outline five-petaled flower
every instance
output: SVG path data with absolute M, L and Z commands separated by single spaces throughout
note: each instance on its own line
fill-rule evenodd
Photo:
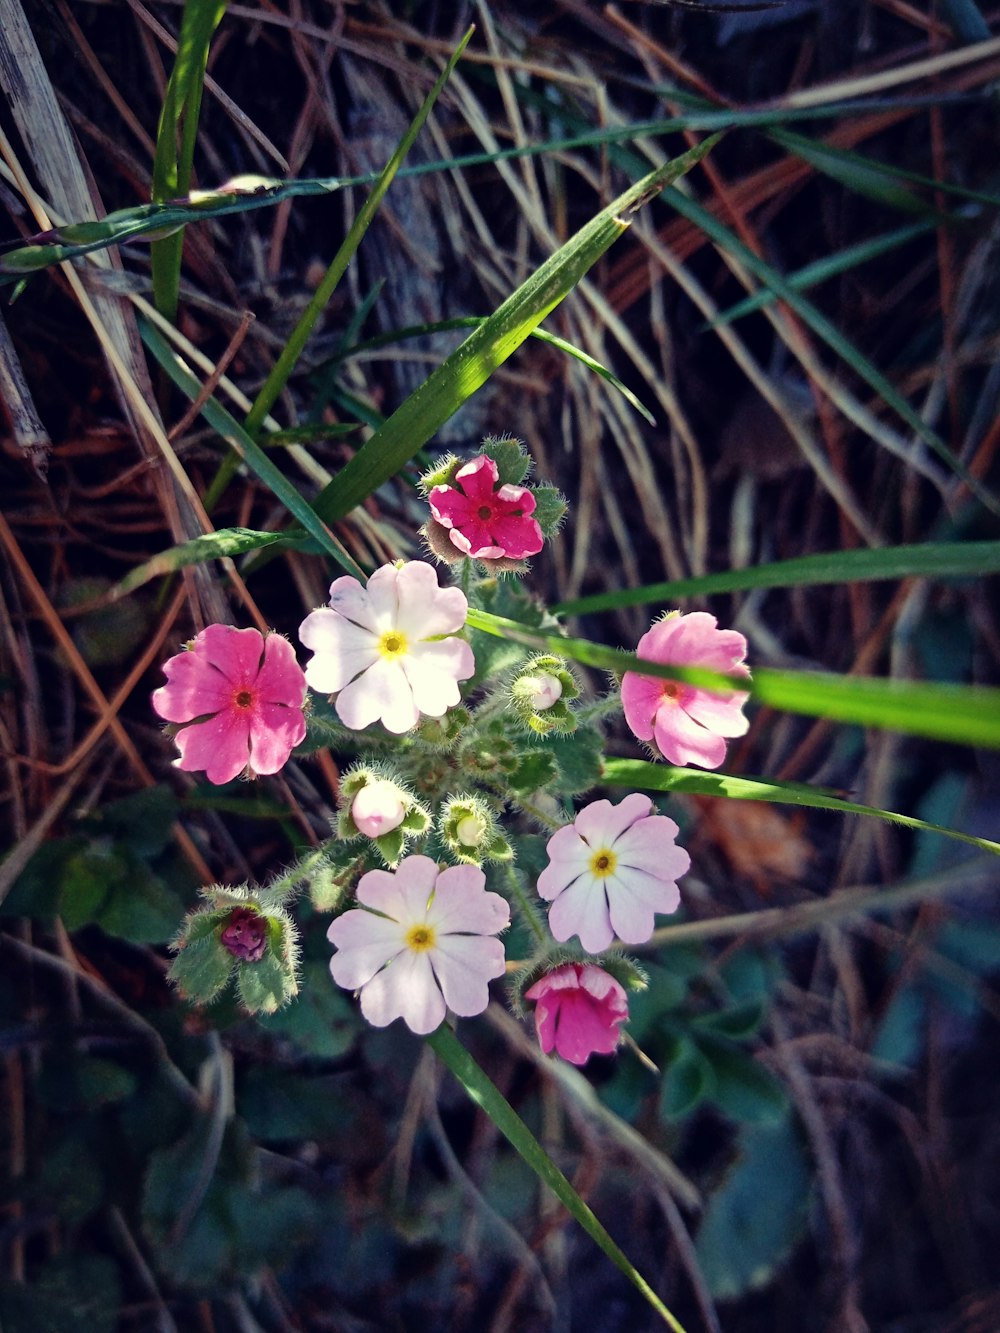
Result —
M 349 910 L 331 923 L 327 937 L 338 949 L 330 964 L 335 983 L 350 990 L 360 988 L 361 1011 L 369 1022 L 380 1028 L 401 1017 L 412 1032 L 423 1035 L 434 1031 L 444 1019 L 447 1009 L 464 1018 L 482 1013 L 489 1001 L 488 983 L 505 972 L 503 944 L 494 936 L 509 925 L 509 906 L 501 896 L 485 890 L 484 872 L 468 864 L 441 869 L 430 857 L 415 855 L 404 858 L 395 872 L 374 869 L 361 877 L 356 895 L 363 908 Z
M 622 679 L 622 701 L 626 722 L 640 741 L 654 741 L 663 758 L 677 765 L 695 764 L 708 770 L 720 767 L 726 755 L 726 739 L 745 735 L 749 725 L 741 710 L 749 695 L 740 691 L 721 693 L 680 682 L 651 677 L 628 671 Z M 683 614 L 674 613 L 655 623 L 640 640 L 637 649 L 639 656 L 665 665 L 699 667 L 749 678 L 750 672 L 743 663 L 748 647 L 743 635 L 735 631 L 718 629 L 716 617 L 702 611 Z
M 679 827 L 668 817 L 653 813 L 653 802 L 646 796 L 633 792 L 616 805 L 605 799 L 590 803 L 577 816 L 574 823 L 558 830 L 547 843 L 549 863 L 538 878 L 538 895 L 550 902 L 549 925 L 555 939 L 562 942 L 577 934 L 585 951 L 595 954 L 609 947 L 615 937 L 628 944 L 644 943 L 653 934 L 655 913 L 672 913 L 680 903 L 676 879 L 690 868 L 689 853 L 674 843 Z
M 422 714 L 437 719 L 461 700 L 457 683 L 472 676 L 475 663 L 470 645 L 454 635 L 465 625 L 468 603 L 460 588 L 440 589 L 434 568 L 424 561 L 382 565 L 369 579 L 366 587 L 350 576 L 342 576 L 331 584 L 329 606 L 312 611 L 298 630 L 301 642 L 315 654 L 305 669 L 308 686 L 323 694 L 337 694 L 335 709 L 345 726 L 359 731 L 379 720 L 392 733 L 401 734 L 416 726 Z
M 544 539 L 541 528 L 532 515 L 537 504 L 529 488 L 508 483 L 498 485 L 499 475 L 496 463 L 486 455 L 480 455 L 458 469 L 450 484 L 433 486 L 428 498 L 433 518 L 447 530 L 450 542 L 462 553 L 473 558 L 522 560 L 541 551 Z
M 278 773 L 307 732 L 303 711 L 306 682 L 290 644 L 279 635 L 213 623 L 198 634 L 185 651 L 169 659 L 162 668 L 169 682 L 152 693 L 152 704 L 158 715 L 168 722 L 182 724 L 174 737 L 181 755 L 176 764 L 185 771 L 204 771 L 210 783 L 225 784 L 246 770 L 251 776 Z
M 628 1018 L 627 995 L 621 984 L 597 965 L 570 962 L 550 971 L 525 991 L 524 999 L 536 1002 L 535 1021 L 539 1044 L 547 1055 L 554 1049 L 563 1059 L 578 1065 L 584 1065 L 592 1054 L 611 1054 L 619 1042 L 619 1028 Z

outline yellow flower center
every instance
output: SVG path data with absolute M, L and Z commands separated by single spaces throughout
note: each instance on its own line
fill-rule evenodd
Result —
M 405 635 L 396 629 L 386 631 L 381 635 L 378 647 L 382 656 L 391 659 L 399 658 L 408 652 L 408 644 Z
M 607 848 L 602 848 L 595 851 L 590 858 L 590 869 L 592 874 L 599 879 L 604 879 L 614 874 L 617 863 L 617 858 L 614 852 Z
M 435 931 L 431 926 L 424 924 L 411 927 L 406 936 L 406 944 L 412 951 L 421 952 L 434 948 L 436 941 Z

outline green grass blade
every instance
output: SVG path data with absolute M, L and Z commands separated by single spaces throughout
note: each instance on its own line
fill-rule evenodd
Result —
M 218 530 L 170 548 L 137 566 L 108 592 L 106 601 L 113 602 L 119 600 L 155 578 L 168 575 L 182 568 L 225 557 L 233 558 L 264 547 L 279 545 L 301 545 L 312 540 L 289 537 L 277 532 L 261 531 L 237 527 Z
M 994 855 L 1000 855 L 1000 843 L 963 833 L 957 830 L 879 808 L 849 801 L 833 791 L 803 784 L 699 772 L 689 769 L 637 760 L 615 758 L 607 760 L 602 781 L 608 785 L 659 791 L 669 791 L 702 796 L 731 798 L 813 808 L 876 818 L 918 831 L 931 832 L 969 844 Z
M 364 580 L 363 572 L 324 523 L 318 518 L 313 509 L 243 428 L 216 400 L 209 398 L 201 406 L 201 414 L 299 523 L 318 543 L 322 551 L 329 555 L 351 575 Z M 146 346 L 173 382 L 192 402 L 202 389 L 200 383 L 181 359 L 147 320 L 139 315 L 138 322 L 141 335 Z
M 759 702 L 779 710 L 855 725 L 888 729 L 903 733 L 991 749 L 1000 749 L 1000 689 L 976 686 L 950 685 L 757 668 L 750 682 L 702 669 L 672 667 L 642 659 L 635 654 L 582 639 L 543 633 L 516 622 L 471 607 L 467 618 L 470 627 L 618 674 L 629 669 L 651 677 L 680 680 L 716 690 L 743 689 Z
M 485 1113 L 523 1159 L 612 1262 L 642 1295 L 673 1333 L 684 1333 L 683 1328 L 608 1233 L 588 1205 L 579 1195 L 497 1088 L 464 1047 L 446 1023 L 424 1039 L 463 1087 L 473 1102 Z
M 1000 541 L 932 543 L 815 554 L 760 566 L 716 573 L 589 596 L 560 604 L 552 608 L 557 613 L 572 615 L 614 610 L 627 606 L 668 604 L 680 598 L 761 588 L 780 588 L 900 579 L 909 577 L 974 578 L 1000 571 Z
M 189 190 L 204 80 L 212 37 L 225 12 L 227 0 L 186 0 L 181 23 L 175 62 L 168 81 L 158 127 L 153 170 L 152 199 L 156 202 L 187 194 Z M 151 249 L 154 299 L 158 310 L 172 322 L 176 317 L 183 239 L 183 230 L 154 241 Z
M 342 517 L 398 471 L 521 344 L 576 285 L 598 259 L 627 229 L 633 216 L 659 192 L 694 166 L 715 144 L 717 136 L 650 173 L 595 216 L 551 256 L 411 394 L 362 447 L 317 499 L 316 511 L 329 522 Z
M 360 352 L 379 349 L 405 340 L 430 334 L 480 327 L 489 316 L 469 316 L 455 318 L 419 325 L 410 326 L 368 339 L 345 347 L 323 364 L 327 367 L 346 360 Z M 580 348 L 555 334 L 536 328 L 529 334 L 532 338 L 552 346 L 576 359 L 616 389 L 650 425 L 656 425 L 655 417 L 626 385 L 608 368 Z
M 371 193 L 359 211 L 348 233 L 256 398 L 246 418 L 245 427 L 248 434 L 255 435 L 267 414 L 284 388 L 318 319 L 325 309 L 340 280 L 354 256 L 382 200 L 474 32 L 471 26 L 463 36 L 378 179 Z
M 787 280 L 797 291 L 805 291 L 833 277 L 849 271 L 895 249 L 913 239 L 932 232 L 938 224 L 931 219 L 903 227 L 846 248 L 805 266 L 793 274 L 788 275 Z M 700 327 L 699 332 L 731 323 L 776 300 L 775 294 L 768 289 L 762 289 L 724 311 Z

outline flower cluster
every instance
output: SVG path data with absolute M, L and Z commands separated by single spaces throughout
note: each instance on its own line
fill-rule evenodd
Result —
M 550 630 L 559 626 L 500 574 L 522 571 L 560 521 L 564 505 L 552 487 L 526 485 L 530 462 L 516 440 L 484 441 L 481 453 L 465 462 L 451 458 L 423 479 L 430 514 L 425 531 L 429 546 L 447 564 L 463 561 L 461 586 L 441 586 L 434 566 L 418 559 L 385 564 L 364 581 L 347 575 L 333 580 L 327 604 L 308 613 L 298 631 L 309 657 L 302 670 L 288 641 L 276 634 L 212 624 L 163 666 L 168 681 L 153 693 L 153 707 L 169 725 L 179 752 L 177 766 L 217 784 L 278 773 L 302 743 L 334 744 L 356 756 L 340 777 L 332 838 L 266 890 L 212 888 L 175 943 L 174 981 L 195 999 L 209 1000 L 233 977 L 246 1008 L 272 1010 L 297 992 L 297 933 L 284 904 L 300 880 L 309 883 L 315 909 L 335 913 L 329 932 L 333 982 L 359 994 L 361 1014 L 377 1027 L 401 1020 L 416 1034 L 430 1034 L 451 1014 L 467 1018 L 484 1012 L 493 982 L 519 965 L 507 963 L 502 936 L 511 920 L 508 896 L 526 911 L 540 946 L 512 983 L 514 1006 L 532 1005 L 540 1048 L 578 1065 L 616 1050 L 628 1017 L 628 991 L 643 981 L 622 950 L 649 942 L 659 917 L 676 911 L 690 855 L 678 844 L 679 826 L 642 793 L 592 801 L 574 812 L 574 799 L 601 780 L 599 719 L 610 701 L 583 706 L 580 685 L 564 657 L 469 632 L 469 606 Z M 638 658 L 678 670 L 678 680 L 627 671 L 621 683 L 621 708 L 634 735 L 671 763 L 719 767 L 729 739 L 746 733 L 745 690 L 711 690 L 682 678 L 689 667 L 746 679 L 746 641 L 704 612 L 671 613 L 654 624 L 638 643 Z M 551 827 L 535 889 L 548 918 L 530 904 L 517 859 L 537 835 L 506 830 L 503 817 L 518 808 Z M 477 583 L 472 561 L 487 572 Z

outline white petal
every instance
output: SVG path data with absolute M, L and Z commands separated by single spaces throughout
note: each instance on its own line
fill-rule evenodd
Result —
M 463 936 L 449 935 L 440 940 L 433 952 L 432 962 L 448 1006 L 457 1015 L 465 1017 L 475 1016 L 486 1009 L 489 999 L 488 981 L 501 976 L 505 972 L 504 949 L 500 941 L 480 936 Z
M 361 1009 L 365 1018 L 375 1026 L 383 1027 L 401 1016 L 412 1031 L 422 1036 L 436 1029 L 445 1018 L 445 1001 L 434 977 L 428 954 L 406 950 L 373 978 L 361 991 Z
M 614 937 L 604 888 L 605 882 L 589 875 L 582 877 L 556 898 L 549 910 L 549 924 L 555 939 L 561 942 L 568 940 L 574 934 L 579 936 L 583 948 L 589 953 L 599 953 L 610 945 Z

